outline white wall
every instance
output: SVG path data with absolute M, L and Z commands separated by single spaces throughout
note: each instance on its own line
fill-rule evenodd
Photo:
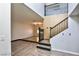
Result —
M 43 17 L 44 15 L 44 3 L 23 3 L 25 4 L 38 14 Z
M 11 27 L 10 29 L 11 23 L 10 25 L 11 21 L 10 23 L 11 20 L 11 17 L 10 10 L 11 12 L 10 8 L 10 4 L 8 3 L 0 3 L 0 55 L 11 55 Z
M 78 54 L 79 56 L 79 45 L 78 47 L 79 43 L 79 32 L 78 34 L 79 30 L 79 16 L 71 16 L 73 17 L 69 17 L 68 22 L 68 29 L 62 32 L 54 37 L 50 39 L 51 47 L 52 51 L 54 49 L 58 50 L 71 52 L 75 54 Z M 64 35 L 61 34 L 64 33 Z M 68 34 L 72 33 L 71 34 L 71 35 Z M 69 7 L 71 7 L 70 5 Z M 69 11 L 70 11 L 70 10 L 69 9 Z
M 12 40 L 20 39 L 27 38 L 33 36 L 33 33 L 32 24 L 31 24 L 27 21 L 26 23 L 17 21 L 12 21 Z
M 69 16 L 74 10 L 78 4 L 79 3 L 69 3 L 68 6 L 69 6 L 68 9 L 69 12 L 68 13 Z
M 79 45 L 78 47 L 79 43 L 79 32 L 78 34 L 79 28 L 79 17 L 75 17 L 73 18 L 69 17 L 68 23 L 69 22 L 68 26 L 69 28 L 61 33 L 57 35 L 53 38 L 52 38 L 50 42 L 51 42 L 52 49 L 56 49 L 69 51 L 79 53 Z M 71 36 L 68 34 L 71 33 Z M 64 35 L 61 34 L 64 33 Z

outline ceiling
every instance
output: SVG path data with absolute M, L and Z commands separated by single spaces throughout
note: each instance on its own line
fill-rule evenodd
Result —
M 11 19 L 14 21 L 25 22 L 30 21 L 28 22 L 39 21 L 43 21 L 43 18 L 32 10 L 23 3 L 12 3 L 11 6 Z
M 79 3 L 77 6 L 73 11 L 70 16 L 72 16 L 79 15 Z
M 45 5 L 48 5 L 55 4 L 57 3 L 45 3 Z
M 54 5 L 59 5 L 59 3 L 45 3 L 46 6 L 52 6 L 50 5 L 56 6 Z

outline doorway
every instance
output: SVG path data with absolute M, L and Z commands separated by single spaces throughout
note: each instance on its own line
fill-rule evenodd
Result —
M 43 28 L 43 21 L 34 21 L 33 24 L 33 36 L 36 37 L 37 37 L 37 42 L 39 42 L 45 37 L 40 37 L 43 36 L 45 35 L 41 33 L 45 31 L 41 28 Z

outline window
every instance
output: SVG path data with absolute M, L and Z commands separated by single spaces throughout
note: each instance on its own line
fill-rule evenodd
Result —
M 46 16 L 51 15 L 60 14 L 67 13 L 68 12 L 68 8 L 67 3 L 56 3 L 54 4 L 46 5 L 45 10 L 46 8 L 46 13 L 45 11 Z

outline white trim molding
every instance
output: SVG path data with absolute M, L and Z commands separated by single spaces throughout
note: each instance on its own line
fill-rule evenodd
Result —
M 50 50 L 54 51 L 52 50 L 57 51 L 67 53 L 79 56 L 79 53 L 74 52 L 65 50 L 62 50 L 53 48 Z

